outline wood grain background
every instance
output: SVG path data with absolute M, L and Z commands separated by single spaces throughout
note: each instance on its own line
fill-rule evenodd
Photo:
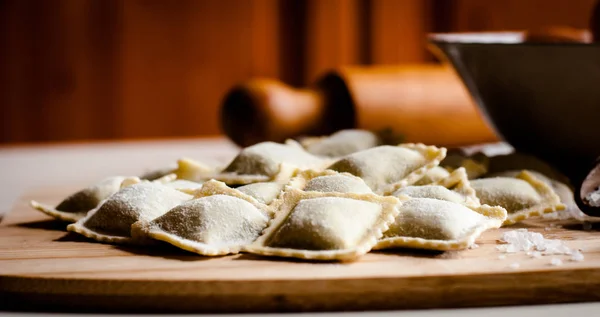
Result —
M 217 117 L 221 99 L 227 90 L 235 84 L 255 76 L 276 77 L 299 87 L 311 82 L 323 71 L 343 64 L 394 64 L 432 62 L 434 58 L 425 50 L 424 35 L 432 31 L 469 31 L 519 29 L 555 24 L 586 27 L 594 0 L 505 0 L 489 1 L 467 0 L 220 0 L 0 0 L 0 143 L 43 142 L 51 141 L 199 136 L 220 134 Z

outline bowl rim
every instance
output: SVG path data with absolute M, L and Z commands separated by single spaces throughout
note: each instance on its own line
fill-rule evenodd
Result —
M 482 32 L 435 32 L 427 34 L 427 41 L 433 44 L 475 45 L 490 45 L 513 46 L 561 46 L 584 47 L 588 46 L 593 47 L 600 47 L 600 42 L 585 43 L 581 42 L 524 42 L 526 31 L 486 31 Z

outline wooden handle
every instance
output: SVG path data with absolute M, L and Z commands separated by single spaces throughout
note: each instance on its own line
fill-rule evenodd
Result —
M 322 96 L 317 92 L 310 90 L 295 89 L 275 80 L 265 79 L 254 79 L 235 87 L 226 95 L 221 110 L 221 126 L 226 135 L 237 144 L 241 146 L 247 146 L 264 141 L 272 141 L 281 142 L 288 138 L 312 131 L 317 131 L 322 124 L 324 106 L 322 102 Z
M 325 76 L 316 85 L 329 87 L 340 79 L 346 84 L 355 109 L 355 127 L 372 130 L 391 130 L 395 135 L 399 135 L 407 142 L 419 142 L 447 146 L 455 146 L 496 141 L 497 137 L 484 120 L 463 84 L 455 73 L 450 67 L 434 65 L 409 65 L 393 67 L 346 67 Z
M 277 142 L 302 135 L 315 135 L 328 134 L 344 128 L 358 128 L 376 131 L 385 129 L 396 135 L 401 135 L 404 141 L 450 146 L 496 141 L 497 137 L 484 121 L 459 78 L 451 68 L 434 65 L 413 65 L 393 67 L 351 67 L 341 68 L 325 74 L 309 89 L 294 89 L 274 80 L 258 79 L 237 86 L 226 95 L 221 112 L 221 122 L 224 132 L 238 145 L 245 146 L 268 140 Z

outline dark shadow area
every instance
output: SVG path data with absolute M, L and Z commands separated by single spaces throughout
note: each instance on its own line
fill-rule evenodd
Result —
M 143 255 L 157 257 L 161 257 L 165 259 L 183 261 L 205 261 L 225 257 L 223 256 L 204 256 L 180 249 L 165 243 L 157 243 L 156 245 L 148 246 L 115 245 L 114 244 L 113 248 L 131 253 L 137 255 Z
M 35 229 L 51 230 L 60 231 L 66 231 L 66 228 L 69 223 L 54 219 L 47 219 L 49 220 L 44 220 L 25 223 L 21 223 L 10 225 L 11 226 L 24 228 Z
M 402 256 L 422 258 L 434 258 L 438 259 L 442 258 L 444 259 L 448 259 L 456 257 L 457 253 L 456 252 L 448 251 L 425 250 L 421 250 L 404 248 L 392 248 L 394 249 L 378 250 L 370 251 L 373 253 L 389 255 Z
M 72 242 L 91 243 L 95 243 L 95 241 L 91 239 L 76 233 L 72 232 L 68 232 L 63 236 L 52 241 L 61 242 Z
M 281 262 L 294 263 L 308 263 L 329 264 L 327 263 L 334 264 L 338 264 L 354 263 L 352 262 L 346 262 L 331 260 L 332 261 L 314 260 L 293 258 L 289 258 L 272 256 L 264 256 L 249 254 L 241 254 L 237 257 L 232 259 L 234 261 L 246 260 L 255 261 Z
M 586 222 L 566 224 L 562 226 L 564 229 L 582 231 L 599 232 L 600 230 L 600 222 L 590 222 L 584 221 Z

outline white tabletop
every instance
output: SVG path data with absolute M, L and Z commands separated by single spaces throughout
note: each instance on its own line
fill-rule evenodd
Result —
M 174 140 L 102 143 L 0 147 L 0 174 L 3 180 L 0 192 L 0 214 L 7 213 L 18 200 L 18 197 L 28 190 L 50 186 L 79 185 L 84 186 L 107 176 L 118 175 L 139 175 L 147 170 L 173 164 L 178 158 L 187 157 L 199 159 L 208 164 L 222 163 L 232 158 L 239 149 L 225 138 L 213 138 L 211 139 Z M 547 317 L 572 316 L 600 316 L 600 303 L 577 304 L 461 309 L 383 312 L 371 313 L 341 313 L 309 314 L 315 316 L 393 316 L 404 316 L 427 317 L 433 316 L 452 317 L 462 317 L 479 316 L 494 317 L 543 316 Z M 506 145 L 500 145 L 486 150 L 489 154 L 501 153 L 511 150 Z M 11 313 L 4 316 L 38 316 L 42 314 L 26 313 Z

